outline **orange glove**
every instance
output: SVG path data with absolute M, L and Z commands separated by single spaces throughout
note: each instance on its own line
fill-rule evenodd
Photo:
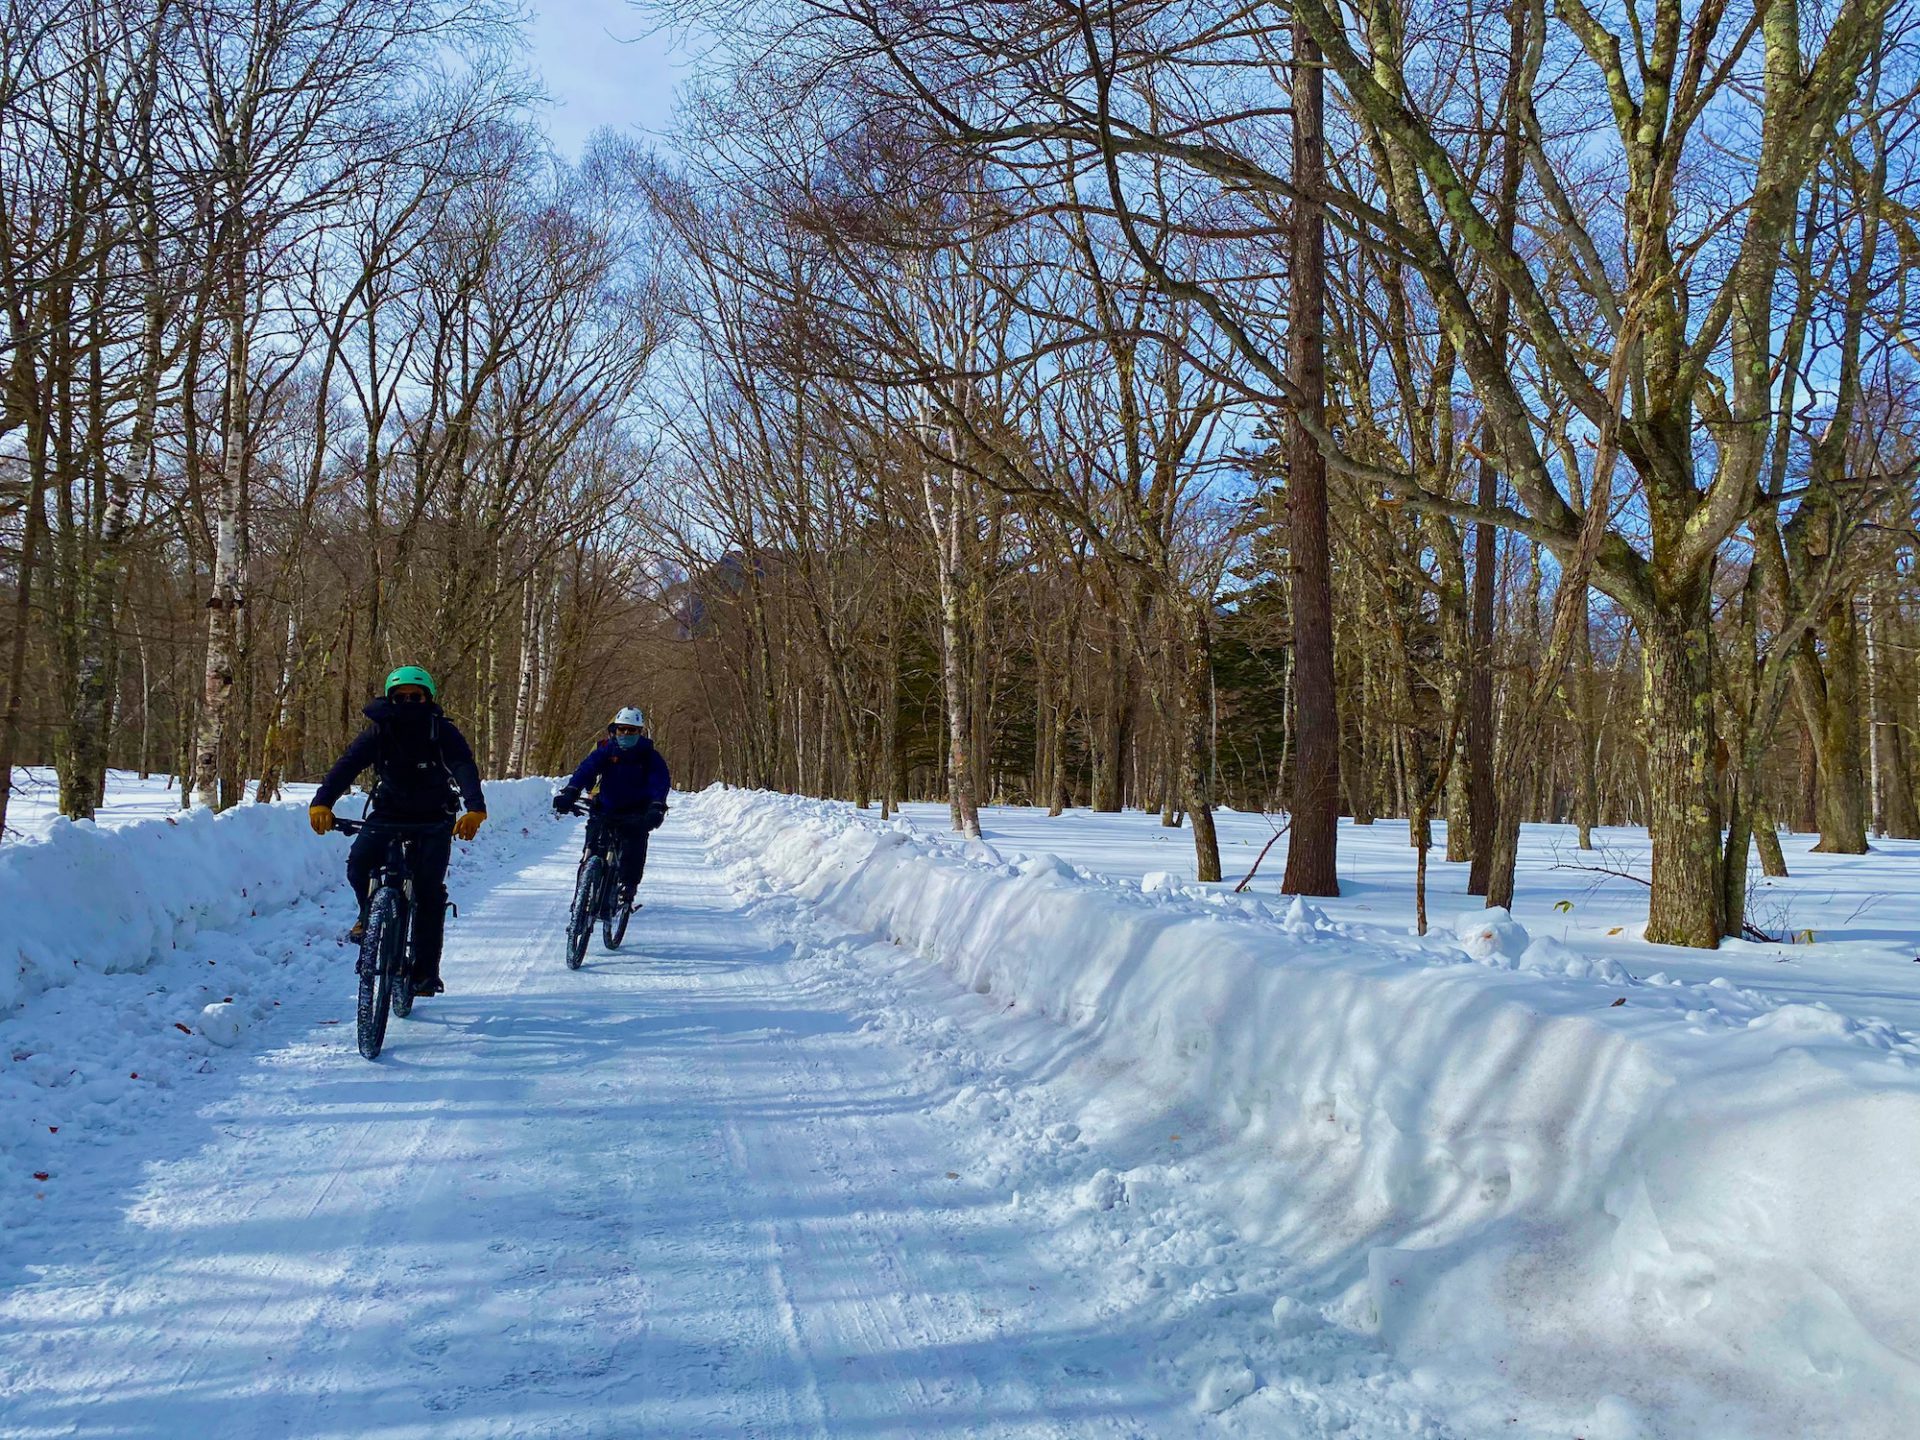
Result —
M 309 818 L 311 827 L 316 835 L 324 835 L 335 829 L 335 815 L 330 807 L 318 805 L 309 806 Z
M 462 841 L 473 841 L 478 830 L 487 817 L 486 812 L 476 810 L 464 812 L 454 824 L 454 835 Z

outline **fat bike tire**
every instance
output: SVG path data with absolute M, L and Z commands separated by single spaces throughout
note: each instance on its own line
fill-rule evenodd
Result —
M 360 1053 L 368 1060 L 377 1059 L 383 1047 L 392 994 L 392 983 L 404 942 L 396 895 L 389 889 L 383 889 L 373 897 L 358 964 L 359 980 L 357 1019 L 357 1040 Z
M 410 1016 L 416 994 L 411 967 L 405 952 L 406 947 L 402 946 L 396 960 L 391 986 L 390 1012 L 394 1018 L 406 1019 Z
M 578 969 L 582 965 L 592 932 L 594 919 L 599 906 L 603 875 L 603 860 L 597 855 L 589 858 L 579 874 L 567 937 L 566 961 L 569 969 Z
M 617 950 L 623 942 L 628 926 L 630 914 L 626 906 L 620 905 L 616 896 L 614 900 L 614 909 L 605 916 L 603 922 L 603 939 L 608 950 Z
M 605 888 L 602 909 L 602 926 L 603 940 L 607 950 L 616 951 L 624 940 L 630 916 L 630 907 L 622 902 L 620 884 L 610 875 Z

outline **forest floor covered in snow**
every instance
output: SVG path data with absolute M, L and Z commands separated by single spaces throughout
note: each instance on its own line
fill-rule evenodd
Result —
M 1596 827 L 1593 850 L 1581 851 L 1572 825 L 1524 825 L 1513 914 L 1532 936 L 1553 938 L 1585 956 L 1616 961 L 1634 975 L 1707 982 L 1718 978 L 1781 999 L 1825 1002 L 1844 1012 L 1887 1019 L 1920 1032 L 1920 840 L 1875 839 L 1866 856 L 1813 854 L 1816 834 L 1781 834 L 1790 876 L 1775 881 L 1761 876 L 1757 854 L 1750 869 L 1749 918 L 1778 942 L 1728 941 L 1711 953 L 1645 943 L 1650 846 L 1644 829 Z M 992 807 L 982 812 L 986 838 L 1009 853 L 1050 852 L 1099 875 L 1178 888 L 1190 886 L 1194 868 L 1191 833 L 1137 812 L 1114 816 L 1075 809 L 1055 818 L 1036 808 Z M 1383 819 L 1364 827 L 1343 819 L 1339 831 L 1341 896 L 1313 902 L 1331 919 L 1406 932 L 1414 925 L 1414 854 L 1405 820 Z M 1444 862 L 1446 827 L 1436 822 L 1429 858 L 1428 905 L 1431 928 L 1451 933 L 1456 915 L 1480 910 L 1484 902 L 1465 893 L 1467 866 Z M 1223 809 L 1216 817 L 1226 890 L 1243 878 L 1284 818 Z M 1248 893 L 1276 904 L 1288 844 L 1283 835 L 1262 863 Z M 946 806 L 920 803 L 903 810 L 915 828 L 931 836 L 949 832 Z
M 175 777 L 159 772 L 143 778 L 136 771 L 109 771 L 107 800 L 95 819 L 99 827 L 113 829 L 143 820 L 180 815 L 180 791 Z M 6 841 L 44 839 L 58 816 L 58 781 L 53 769 L 45 767 L 18 767 L 13 774 L 13 792 L 8 808 Z M 317 788 L 311 783 L 286 785 L 286 799 L 304 801 Z M 250 781 L 247 792 L 251 798 L 253 787 Z
M 0 1436 L 363 1436 L 1209 1436 L 1739 1440 L 1787 1435 L 1895 1440 L 1920 1412 L 1920 1232 L 1908 1214 L 1920 1181 L 1920 908 L 1910 846 L 1853 859 L 1810 856 L 1790 839 L 1781 899 L 1812 942 L 1687 955 L 1640 942 L 1635 885 L 1553 868 L 1559 834 L 1529 831 L 1517 922 L 1488 922 L 1435 852 L 1429 937 L 1411 935 L 1411 857 L 1403 824 L 1343 828 L 1342 898 L 1298 905 L 1277 896 L 1284 841 L 1247 897 L 1190 884 L 1190 837 L 1149 817 L 990 811 L 985 846 L 953 839 L 937 806 L 883 824 L 846 806 L 720 788 L 674 801 L 626 947 L 565 971 L 559 944 L 580 829 L 545 812 L 548 781 L 488 786 L 491 821 L 455 858 L 445 997 L 424 1002 L 375 1065 L 353 1052 L 343 840 L 312 837 L 298 803 L 121 824 L 51 823 L 0 860 Z M 1257 815 L 1221 818 L 1232 876 L 1272 832 Z M 1644 839 L 1608 834 L 1608 868 L 1644 866 Z

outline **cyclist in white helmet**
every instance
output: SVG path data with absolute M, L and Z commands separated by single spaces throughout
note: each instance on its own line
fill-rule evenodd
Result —
M 620 903 L 630 908 L 645 868 L 648 835 L 664 821 L 671 784 L 669 768 L 647 735 L 644 712 L 632 706 L 621 708 L 607 726 L 608 734 L 583 760 L 553 801 L 555 811 L 565 813 L 577 804 L 583 792 L 592 789 L 586 840 L 587 853 L 605 854 L 610 829 L 618 831 L 621 843 Z

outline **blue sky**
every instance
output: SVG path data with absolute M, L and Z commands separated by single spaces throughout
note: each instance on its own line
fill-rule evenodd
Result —
M 650 33 L 651 20 L 624 0 L 531 0 L 532 21 L 528 27 L 529 61 L 543 78 L 553 103 L 542 112 L 542 120 L 563 156 L 576 157 L 589 133 L 603 125 L 652 135 L 664 130 L 671 120 L 675 84 L 686 74 L 687 55 L 667 33 Z

